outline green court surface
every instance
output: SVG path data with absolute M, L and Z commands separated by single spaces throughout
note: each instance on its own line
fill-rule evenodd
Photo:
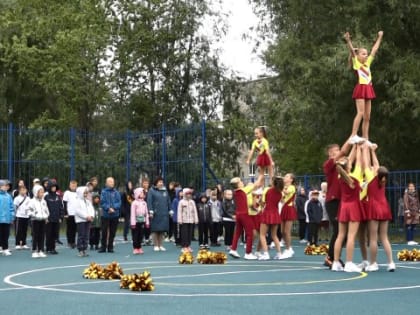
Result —
M 3 280 L 0 285 L 1 314 L 199 314 L 260 314 L 264 313 L 295 314 L 397 314 L 417 308 L 420 291 L 420 262 L 398 262 L 396 252 L 406 246 L 393 245 L 394 255 L 397 266 L 396 272 L 386 272 L 384 252 L 379 252 L 380 271 L 372 273 L 355 273 L 333 272 L 322 266 L 324 256 L 304 256 L 302 245 L 294 244 L 295 257 L 282 261 L 251 261 L 229 258 L 225 265 L 178 265 L 179 250 L 171 243 L 166 243 L 167 252 L 153 252 L 153 247 L 146 246 L 144 255 L 132 256 L 130 243 L 118 242 L 113 254 L 91 251 L 89 257 L 77 257 L 77 251 L 64 247 L 58 247 L 59 254 L 41 259 L 32 259 L 30 251 L 14 251 L 12 256 L 0 258 L 0 275 Z M 82 271 L 93 261 L 105 266 L 112 261 L 118 261 L 125 273 L 138 273 L 149 269 L 155 286 L 155 292 L 133 292 L 119 288 L 119 281 L 91 280 L 82 278 Z M 357 248 L 355 261 L 360 261 L 360 255 Z M 243 247 L 238 251 L 243 254 Z

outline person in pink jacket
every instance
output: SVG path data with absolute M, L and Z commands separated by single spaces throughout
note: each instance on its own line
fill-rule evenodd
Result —
M 196 205 L 192 197 L 192 191 L 188 188 L 183 188 L 183 199 L 179 201 L 177 214 L 178 224 L 180 225 L 181 237 L 182 252 L 192 252 L 191 246 L 192 233 L 194 224 L 198 224 L 198 217 Z
M 131 204 L 131 208 L 130 223 L 132 231 L 133 247 L 133 254 L 136 255 L 144 253 L 141 246 L 144 235 L 145 228 L 148 228 L 150 224 L 149 219 L 149 213 L 147 203 L 144 199 L 145 199 L 145 193 L 143 188 L 138 188 L 134 190 L 134 194 L 135 200 Z

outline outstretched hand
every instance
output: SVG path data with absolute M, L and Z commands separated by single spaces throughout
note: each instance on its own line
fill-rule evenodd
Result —
M 348 41 L 349 41 L 351 37 L 349 32 L 346 32 L 344 35 L 345 40 Z
M 382 37 L 384 32 L 383 31 L 379 31 L 378 34 L 379 37 Z

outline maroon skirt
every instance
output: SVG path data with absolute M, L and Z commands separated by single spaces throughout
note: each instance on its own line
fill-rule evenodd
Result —
M 281 220 L 282 222 L 287 221 L 294 221 L 298 219 L 296 210 L 293 206 L 285 205 L 284 205 L 281 212 Z
M 256 165 L 260 167 L 266 167 L 271 165 L 271 162 L 269 158 L 267 153 L 265 152 L 261 154 L 260 154 L 257 156 Z
M 392 216 L 391 211 L 388 205 L 376 202 L 375 203 L 374 201 L 369 203 L 368 211 L 367 216 L 368 220 L 383 221 L 387 221 L 392 220 Z
M 354 99 L 365 99 L 369 100 L 377 98 L 376 97 L 373 87 L 371 84 L 361 84 L 357 83 L 354 89 L 352 97 Z
M 280 224 L 281 222 L 281 218 L 279 213 L 277 209 L 274 210 L 276 211 L 269 210 L 271 209 L 267 209 L 263 211 L 261 215 L 261 223 L 268 225 L 273 225 Z

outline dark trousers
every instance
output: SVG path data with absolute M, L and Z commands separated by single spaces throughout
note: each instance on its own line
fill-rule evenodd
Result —
M 92 227 L 91 225 L 89 239 L 89 244 L 92 246 L 98 246 L 99 244 L 100 238 L 100 234 L 101 228 L 99 227 Z
M 76 235 L 77 225 L 76 225 L 74 216 L 68 216 L 66 220 L 66 231 L 67 241 L 68 245 L 74 245 L 76 242 Z
M 144 232 L 144 236 L 146 240 L 149 240 L 150 238 L 151 232 L 151 228 L 149 227 L 147 228 L 145 228 Z
M 299 219 L 299 239 L 301 240 L 305 239 L 306 234 L 306 230 L 307 226 L 306 219 Z
M 331 228 L 332 226 L 332 235 L 330 240 L 329 247 L 328 255 L 333 261 L 334 259 L 334 246 L 338 233 L 338 225 L 337 216 L 339 207 L 339 203 L 340 201 L 336 199 L 335 199 L 325 203 L 327 213 L 329 217 Z
M 130 228 L 130 211 L 127 211 L 127 212 L 124 216 L 123 237 L 125 241 L 126 239 L 127 241 Z
M 311 245 L 317 245 L 318 241 L 318 232 L 320 224 L 319 223 L 311 222 L 308 225 L 308 241 L 309 241 Z
M 225 246 L 231 246 L 232 244 L 233 237 L 235 225 L 235 222 L 231 221 L 223 221 L 224 230 L 225 230 L 224 242 Z
M 188 223 L 185 223 L 181 224 L 181 243 L 182 247 L 188 247 L 191 245 L 192 235 L 192 231 L 194 224 Z
M 210 223 L 206 222 L 199 222 L 198 225 L 199 236 L 198 234 L 199 241 L 199 245 L 208 245 L 209 233 L 210 227 Z
M 174 222 L 174 232 L 175 244 L 180 244 L 180 225 L 176 222 Z
M 0 223 L 0 245 L 4 251 L 5 250 L 8 249 L 8 242 L 10 234 L 10 227 L 11 225 L 7 223 Z
M 169 217 L 169 225 L 168 238 L 172 238 L 170 237 L 174 236 L 176 227 L 176 223 L 174 222 L 172 217 Z
M 46 225 L 46 250 L 49 251 L 54 251 L 55 249 L 56 240 L 59 239 L 59 229 L 60 227 L 59 222 L 48 222 Z
M 101 245 L 102 249 L 106 250 L 107 249 L 108 251 L 113 250 L 113 244 L 116 232 L 118 225 L 118 218 L 106 218 L 102 217 L 101 220 L 101 232 L 102 236 L 101 241 Z
M 90 227 L 91 222 L 80 222 L 78 223 L 77 224 L 77 231 L 78 235 L 77 242 L 77 247 L 79 251 L 83 251 L 87 250 L 89 241 L 89 237 Z
M 43 251 L 44 249 L 45 234 L 46 224 L 45 220 L 41 220 L 41 221 L 37 220 L 33 220 L 31 221 L 32 225 L 32 236 L 33 234 L 32 249 L 34 251 Z
M 29 218 L 22 218 L 18 217 L 17 219 L 16 217 L 16 245 L 26 245 L 27 233 L 29 221 Z
M 210 236 L 211 240 L 211 244 L 214 245 L 218 243 L 217 241 L 219 234 L 221 226 L 221 222 L 215 222 L 211 223 L 211 232 Z
M 138 249 L 142 247 L 141 245 L 143 240 L 144 234 L 145 223 L 136 223 L 136 226 L 133 230 L 132 228 L 133 247 L 134 249 Z
M 407 241 L 412 241 L 414 240 L 414 236 L 416 225 L 417 224 L 406 224 L 406 237 Z

